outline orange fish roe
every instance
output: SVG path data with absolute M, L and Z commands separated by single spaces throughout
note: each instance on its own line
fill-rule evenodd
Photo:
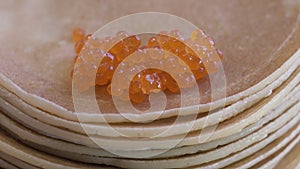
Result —
M 75 43 L 75 51 L 77 55 L 75 58 L 76 65 L 80 67 L 80 72 L 72 69 L 72 75 L 76 74 L 80 76 L 79 81 L 75 81 L 76 86 L 80 91 L 84 91 L 95 85 L 103 86 L 107 86 L 107 91 L 110 95 L 119 96 L 122 100 L 127 91 L 132 102 L 141 103 L 146 99 L 151 92 L 155 93 L 168 90 L 173 93 L 178 93 L 181 88 L 188 88 L 193 86 L 195 81 L 203 78 L 208 74 L 214 73 L 218 71 L 217 65 L 222 57 L 222 52 L 214 47 L 215 42 L 201 30 L 196 30 L 192 32 L 190 38 L 186 39 L 181 35 L 179 31 L 175 30 L 168 32 L 159 32 L 156 36 L 149 38 L 147 46 L 141 46 L 142 42 L 140 38 L 136 35 L 129 35 L 125 32 L 119 32 L 113 37 L 108 37 L 104 39 L 99 39 L 95 38 L 91 35 L 85 35 L 85 31 L 79 28 L 75 28 L 71 34 Z M 130 69 L 131 65 L 141 65 L 141 71 L 133 77 L 129 85 L 129 92 L 124 83 L 128 77 L 124 72 Z M 145 60 L 146 57 L 151 57 L 153 64 L 162 64 L 171 72 L 167 72 L 153 68 L 143 70 L 142 68 L 147 59 Z M 152 48 L 156 51 L 168 51 L 176 56 L 167 55 L 162 59 L 158 59 L 148 49 Z M 122 61 L 134 52 L 138 53 L 140 57 L 133 61 L 136 63 L 127 63 Z M 111 83 L 114 73 L 118 74 L 120 78 L 116 82 L 116 90 L 111 91 Z M 96 69 L 96 75 L 95 82 L 87 81 L 91 71 Z M 88 52 L 84 54 L 84 59 L 77 56 L 82 52 L 84 47 Z M 193 76 L 186 74 L 187 67 L 192 71 Z M 96 59 L 102 57 L 101 63 L 98 65 Z M 175 74 L 174 78 L 169 73 Z M 119 71 L 115 72 L 118 66 Z M 104 50 L 109 50 L 105 54 Z M 184 66 L 175 66 L 179 64 Z M 176 83 L 175 79 L 179 80 Z
M 80 40 L 82 40 L 85 36 L 85 31 L 83 29 L 79 28 L 75 28 L 74 30 L 73 28 L 72 35 L 73 40 L 75 43 L 78 42 Z

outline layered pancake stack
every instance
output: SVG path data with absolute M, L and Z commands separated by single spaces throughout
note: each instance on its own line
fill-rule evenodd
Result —
M 73 1 L 29 1 L 0 1 L 0 12 L 1 24 L 0 33 L 0 167 L 6 168 L 259 168 L 295 168 L 300 166 L 300 101 L 300 3 L 296 0 L 251 1 L 228 0 L 225 4 L 223 0 L 183 1 L 161 1 L 157 0 L 149 2 L 134 0 L 125 3 L 117 0 L 109 1 L 82 1 L 74 3 Z M 189 105 L 181 106 L 180 95 L 166 92 L 167 104 L 164 112 L 148 111 L 138 114 L 118 112 L 111 97 L 104 92 L 105 88 L 97 87 L 97 102 L 102 113 L 75 111 L 72 93 L 72 80 L 70 73 L 74 65 L 74 50 L 70 33 L 74 27 L 82 26 L 89 32 L 94 32 L 108 22 L 125 15 L 146 11 L 151 11 L 169 13 L 186 19 L 204 30 L 215 39 L 216 45 L 225 54 L 222 60 L 226 84 L 223 88 L 227 96 L 215 100 L 211 98 L 210 76 L 197 82 L 199 89 L 199 99 L 188 97 Z M 148 102 L 135 105 L 142 110 L 149 108 Z

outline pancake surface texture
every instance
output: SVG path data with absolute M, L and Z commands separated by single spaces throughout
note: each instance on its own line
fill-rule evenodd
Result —
M 299 168 L 300 164 L 300 43 L 300 4 L 298 0 L 262 0 L 258 1 L 248 0 L 205 0 L 162 0 L 145 1 L 133 0 L 126 2 L 119 0 L 62 1 L 56 0 L 49 1 L 23 0 L 2 1 L 0 5 L 0 168 L 161 168 Z M 201 29 L 214 39 L 216 47 L 223 52 L 222 65 L 225 76 L 219 83 L 225 82 L 224 87 L 216 89 L 220 95 L 223 91 L 227 96 L 213 100 L 210 77 L 217 78 L 214 74 L 197 81 L 200 98 L 196 99 L 189 88 L 190 96 L 186 101 L 190 104 L 182 106 L 180 94 L 166 93 L 167 103 L 163 113 L 156 111 L 148 111 L 137 114 L 133 112 L 119 112 L 111 96 L 107 94 L 106 87 L 95 87 L 96 97 L 101 112 L 75 112 L 72 93 L 72 80 L 70 73 L 74 65 L 74 43 L 71 37 L 72 29 L 79 26 L 89 33 L 94 33 L 109 22 L 124 16 L 141 12 L 154 12 L 167 13 L 185 19 Z M 142 111 L 151 106 L 148 102 L 134 105 Z M 125 117 L 135 118 L 134 122 Z M 102 142 L 101 146 L 94 141 Z

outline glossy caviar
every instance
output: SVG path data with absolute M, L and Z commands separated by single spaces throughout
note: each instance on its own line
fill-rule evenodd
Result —
M 75 59 L 76 66 L 81 67 L 80 69 L 72 71 L 72 76 L 75 74 L 80 76 L 80 81 L 75 81 L 75 85 L 79 91 L 84 91 L 95 85 L 103 86 L 107 86 L 107 91 L 110 95 L 117 96 L 122 99 L 126 99 L 126 92 L 129 92 L 129 97 L 131 101 L 138 103 L 143 102 L 151 92 L 155 93 L 168 90 L 173 93 L 178 93 L 181 88 L 188 88 L 195 85 L 195 81 L 204 77 L 209 73 L 214 73 L 218 71 L 217 65 L 222 57 L 222 52 L 214 47 L 214 41 L 201 30 L 196 30 L 192 32 L 190 37 L 185 40 L 179 31 L 175 30 L 168 32 L 161 32 L 147 40 L 148 44 L 142 45 L 142 41 L 138 35 L 130 35 L 125 32 L 119 32 L 113 37 L 107 37 L 104 39 L 99 39 L 95 38 L 91 35 L 87 35 L 83 29 L 75 28 L 72 33 L 72 37 L 75 44 L 75 51 L 77 55 Z M 168 72 L 153 68 L 143 69 L 134 76 L 130 82 L 129 91 L 124 83 L 127 77 L 124 73 L 134 65 L 142 65 L 149 61 L 150 57 L 154 58 L 151 61 L 162 65 L 168 69 Z M 134 53 L 135 51 L 140 57 L 130 63 L 123 61 L 126 57 Z M 115 90 L 111 90 L 111 84 L 114 73 L 120 75 Z M 154 49 L 158 53 L 162 53 L 166 50 L 168 54 L 164 53 L 164 59 L 155 56 L 149 49 Z M 91 71 L 96 71 L 96 75 L 95 82 L 88 81 Z M 189 76 L 186 72 L 186 65 L 190 69 L 193 75 Z M 102 58 L 100 64 L 96 64 L 100 57 Z M 169 71 L 174 72 L 171 76 Z

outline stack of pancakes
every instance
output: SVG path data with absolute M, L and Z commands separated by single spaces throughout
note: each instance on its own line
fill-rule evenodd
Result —
M 0 38 L 0 167 L 6 168 L 252 168 L 283 168 L 296 168 L 300 162 L 300 79 L 300 27 L 299 2 L 295 0 L 251 1 L 230 0 L 225 2 L 221 0 L 185 1 L 143 1 L 133 0 L 126 3 L 120 0 L 104 1 L 40 1 L 29 0 L 25 1 L 0 1 L 0 15 L 1 21 Z M 215 39 L 217 48 L 221 49 L 224 55 L 222 60 L 226 81 L 225 92 L 227 97 L 216 100 L 210 99 L 209 77 L 197 82 L 201 99 L 189 98 L 190 105 L 182 107 L 180 103 L 180 95 L 167 93 L 167 107 L 162 113 L 148 111 L 137 115 L 129 112 L 125 116 L 117 111 L 111 98 L 101 87 L 97 87 L 97 101 L 102 113 L 75 112 L 72 95 L 72 80 L 70 75 L 74 62 L 73 44 L 70 34 L 72 28 L 80 26 L 86 28 L 88 32 L 93 32 L 110 21 L 125 15 L 144 11 L 151 11 L 169 13 L 186 19 L 204 30 Z M 147 109 L 150 105 L 143 103 L 135 106 L 141 109 Z M 125 117 L 136 117 L 134 122 Z

